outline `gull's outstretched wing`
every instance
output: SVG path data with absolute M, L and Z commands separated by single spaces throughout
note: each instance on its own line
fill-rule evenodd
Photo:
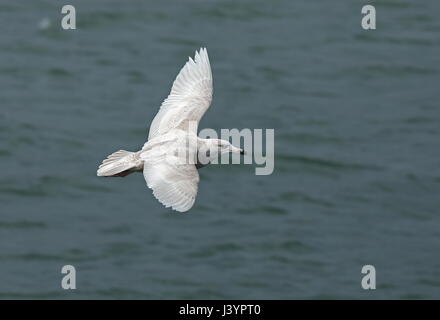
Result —
M 171 130 L 176 129 L 189 130 L 189 121 L 194 121 L 196 125 L 191 128 L 197 132 L 197 125 L 203 115 L 209 107 L 212 100 L 213 88 L 211 68 L 206 48 L 201 48 L 198 53 L 196 50 L 194 61 L 190 56 L 189 60 L 181 70 L 175 80 L 169 95 L 162 104 L 158 113 L 151 123 L 148 140 L 167 133 Z
M 172 207 L 175 211 L 185 212 L 189 210 L 194 204 L 198 189 L 199 175 L 194 164 L 174 164 L 172 160 L 169 156 L 164 162 L 157 158 L 156 161 L 144 161 L 144 167 L 143 174 L 149 188 L 151 188 L 155 197 L 166 207 Z

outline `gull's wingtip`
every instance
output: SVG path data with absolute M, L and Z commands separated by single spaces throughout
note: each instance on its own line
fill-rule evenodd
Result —
M 201 54 L 199 55 L 203 54 L 207 55 L 207 48 L 205 47 L 200 47 L 199 51 L 196 50 L 196 54 Z
M 196 49 L 195 51 L 194 58 L 190 56 L 188 57 L 188 61 L 191 62 L 196 63 L 205 57 L 209 60 L 207 51 L 206 47 L 200 47 L 200 49 L 198 50 Z
M 194 61 L 196 63 L 205 64 L 209 65 L 209 58 L 206 47 L 200 47 L 200 49 L 195 51 L 194 58 L 193 62 Z M 191 62 L 191 57 L 189 59 Z

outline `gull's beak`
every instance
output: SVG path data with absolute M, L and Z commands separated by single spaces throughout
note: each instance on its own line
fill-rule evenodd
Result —
M 231 145 L 229 150 L 231 151 L 229 152 L 241 154 L 246 154 L 244 150 L 240 148 L 234 147 L 236 146 Z

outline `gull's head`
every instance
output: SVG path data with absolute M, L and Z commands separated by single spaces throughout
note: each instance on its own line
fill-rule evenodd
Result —
M 232 153 L 245 154 L 245 152 L 243 149 L 233 146 L 229 141 L 220 139 L 212 139 L 213 146 L 214 148 L 218 153 L 219 154 Z

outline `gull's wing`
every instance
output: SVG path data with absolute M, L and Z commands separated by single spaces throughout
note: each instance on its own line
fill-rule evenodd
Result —
M 157 158 L 156 161 L 144 161 L 144 167 L 143 174 L 149 188 L 151 188 L 155 197 L 166 207 L 172 207 L 175 211 L 185 212 L 189 210 L 194 204 L 198 189 L 199 175 L 194 164 L 176 164 L 178 159 L 174 163 L 173 158 L 167 157 L 167 160 Z
M 175 80 L 169 95 L 162 104 L 158 113 L 151 123 L 148 140 L 167 133 L 171 130 L 177 128 L 185 130 L 189 130 L 188 121 L 195 121 L 191 128 L 197 132 L 197 126 L 200 119 L 209 107 L 211 103 L 213 91 L 212 74 L 208 54 L 206 48 L 201 48 L 198 53 L 196 50 L 194 61 L 190 56 L 189 60 L 181 70 Z

